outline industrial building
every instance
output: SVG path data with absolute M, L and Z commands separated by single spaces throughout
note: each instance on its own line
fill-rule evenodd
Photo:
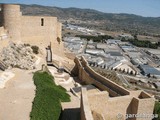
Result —
M 143 75 L 147 75 L 154 76 L 160 78 L 160 71 L 153 67 L 148 65 L 139 65 L 139 67 L 141 70 Z

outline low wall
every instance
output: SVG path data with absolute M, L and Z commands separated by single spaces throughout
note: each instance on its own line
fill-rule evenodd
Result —
M 137 114 L 141 114 L 150 115 L 153 113 L 155 103 L 155 99 L 153 98 L 147 98 L 143 99 L 138 99 L 138 109 Z M 151 118 L 149 117 L 147 118 L 146 116 L 145 120 L 151 120 Z M 143 120 L 141 119 L 136 119 L 139 120 Z
M 84 58 L 83 56 L 80 61 L 78 58 L 75 58 L 75 62 L 77 66 L 77 67 L 79 70 L 79 79 L 88 84 L 93 84 L 99 88 L 99 89 L 103 90 L 107 90 L 110 94 L 110 96 L 118 96 L 129 95 L 130 93 L 129 91 L 113 82 L 108 79 L 97 73 L 88 65 L 86 60 Z
M 81 120 L 93 120 L 93 118 L 90 107 L 88 99 L 87 92 L 86 88 L 82 88 L 81 101 Z
M 119 94 L 124 95 L 129 95 L 129 91 L 115 83 L 108 79 L 104 77 L 96 72 L 90 67 L 89 67 L 87 64 L 86 69 L 91 75 L 93 75 L 94 78 L 105 85 L 106 85 L 113 90 L 118 92 Z

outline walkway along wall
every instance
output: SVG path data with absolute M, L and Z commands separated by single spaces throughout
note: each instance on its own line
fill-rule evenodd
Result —
M 81 116 L 82 115 L 87 115 L 85 114 L 84 113 L 85 109 L 82 105 L 88 103 L 90 106 L 91 111 L 95 113 L 96 111 L 97 115 L 102 115 L 105 119 L 110 120 L 118 120 L 116 115 L 120 114 L 122 115 L 122 119 L 120 120 L 126 120 L 126 115 L 131 114 L 147 114 L 152 115 L 153 113 L 154 106 L 155 102 L 155 99 L 145 92 L 140 90 L 138 91 L 129 91 L 106 78 L 102 76 L 97 73 L 91 68 L 89 66 L 86 61 L 82 56 L 79 60 L 79 58 L 75 58 L 75 60 L 76 66 L 79 72 L 78 71 L 78 76 L 80 80 L 81 80 L 87 84 L 92 84 L 96 86 L 98 88 L 102 90 L 102 91 L 98 93 L 88 94 L 82 90 L 82 96 L 88 97 L 88 99 L 85 99 L 81 98 Z M 142 118 L 137 118 L 133 118 L 129 120 L 150 120 L 153 118 L 148 118 L 144 117 Z M 80 120 L 85 120 L 83 116 Z
M 110 96 L 118 96 L 129 95 L 129 91 L 126 89 L 120 86 L 106 78 L 101 75 L 97 73 L 89 66 L 87 62 L 84 58 L 83 56 L 80 60 L 77 58 L 75 58 L 75 62 L 77 66 L 77 67 L 79 70 L 79 75 L 78 75 L 80 80 L 84 81 L 87 84 L 93 84 L 97 87 L 102 90 L 106 90 L 108 91 Z

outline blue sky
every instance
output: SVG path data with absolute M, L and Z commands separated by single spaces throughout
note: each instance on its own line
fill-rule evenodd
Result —
M 160 17 L 160 0 L 0 0 L 0 3 L 13 3 L 30 4 L 36 4 L 48 6 L 54 6 L 66 8 L 70 7 L 85 8 L 95 9 L 103 12 L 110 13 L 126 13 L 135 14 L 139 15 L 144 16 Z

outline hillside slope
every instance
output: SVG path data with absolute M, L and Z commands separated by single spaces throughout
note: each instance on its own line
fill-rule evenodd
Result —
M 105 13 L 90 9 L 69 8 L 50 7 L 46 6 L 34 5 L 21 5 L 21 9 L 24 15 L 38 15 L 55 16 L 57 17 L 61 20 L 67 20 L 72 18 L 72 23 L 76 24 L 80 24 L 81 26 L 85 26 L 93 28 L 97 28 L 98 27 L 100 29 L 112 31 L 123 31 L 131 33 L 139 33 L 145 35 L 159 35 L 160 33 L 160 17 L 154 18 L 156 17 L 144 17 L 136 15 L 130 14 L 119 14 Z M 79 21 L 81 22 L 76 22 Z

